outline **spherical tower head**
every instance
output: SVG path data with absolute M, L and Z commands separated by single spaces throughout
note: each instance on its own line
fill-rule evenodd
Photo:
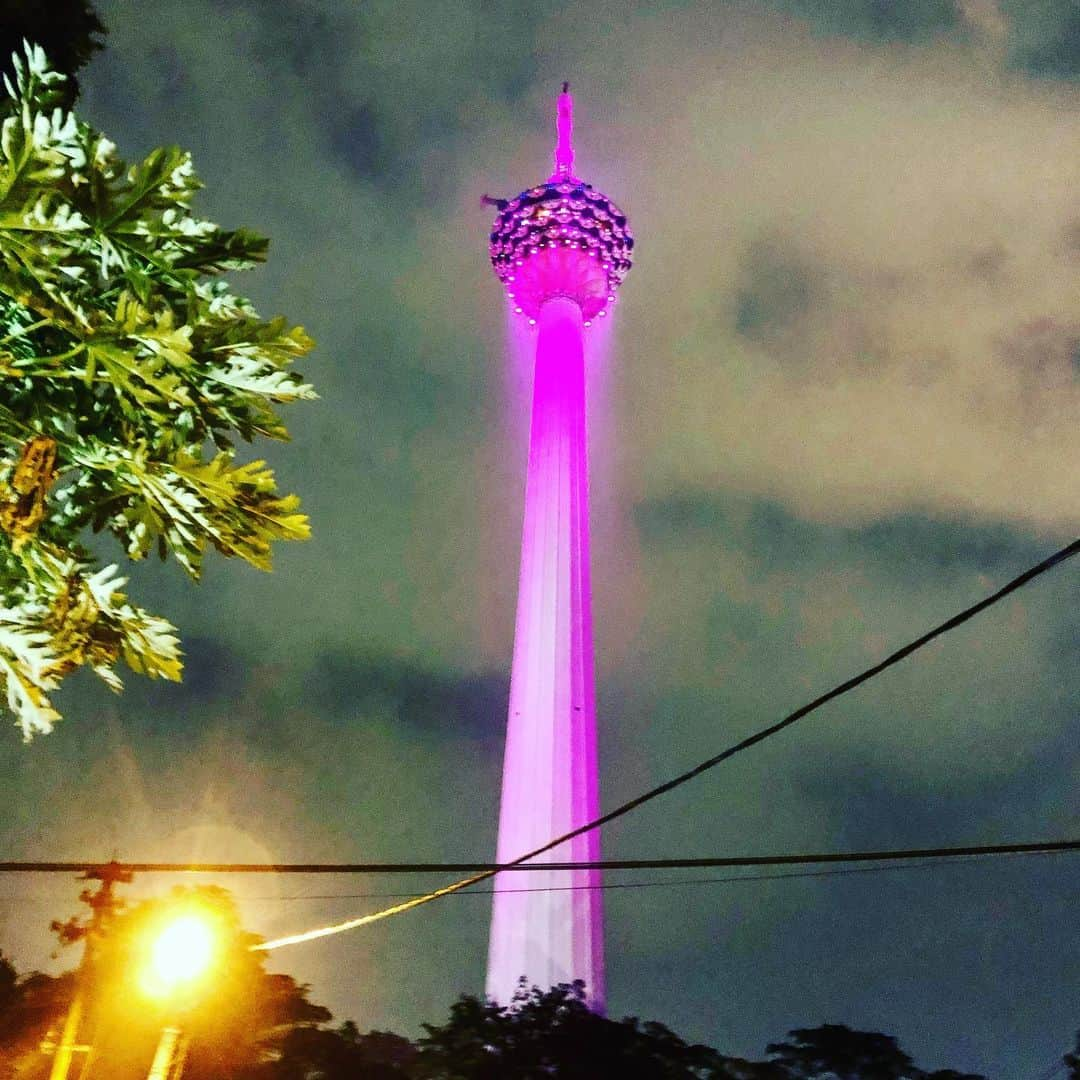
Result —
M 509 200 L 496 200 L 499 210 L 490 235 L 490 258 L 495 271 L 518 310 L 524 316 L 535 320 L 544 301 L 556 297 L 567 297 L 578 302 L 586 323 L 605 313 L 632 264 L 634 239 L 625 214 L 611 199 L 571 174 L 573 151 L 571 143 L 572 102 L 566 85 L 559 100 L 558 126 L 559 142 L 555 152 L 556 172 L 552 177 Z

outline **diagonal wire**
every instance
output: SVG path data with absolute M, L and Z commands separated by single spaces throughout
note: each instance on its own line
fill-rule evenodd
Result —
M 958 613 L 892 653 L 881 661 L 834 687 L 773 724 L 763 728 L 692 768 L 628 801 L 596 819 L 559 836 L 499 867 L 470 876 L 436 890 L 375 912 L 342 922 L 279 938 L 252 947 L 258 950 L 267 951 L 339 933 L 371 924 L 408 911 L 492 878 L 498 872 L 524 863 L 574 838 L 608 823 L 682 785 L 740 753 L 777 734 L 819 708 L 870 680 L 938 638 L 966 622 L 1056 566 L 1080 552 L 1080 539 L 1077 539 L 1013 579 L 1000 589 Z

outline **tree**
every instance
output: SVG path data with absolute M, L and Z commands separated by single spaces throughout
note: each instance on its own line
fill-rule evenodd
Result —
M 876 1033 L 853 1030 L 844 1025 L 826 1024 L 813 1029 L 794 1029 L 787 1034 L 794 1041 L 768 1044 L 767 1050 L 782 1076 L 794 1080 L 985 1080 L 984 1077 L 947 1070 L 928 1073 L 917 1067 L 909 1055 L 902 1051 L 894 1037 Z
M 660 1023 L 640 1023 L 635 1017 L 613 1022 L 590 1011 L 584 1001 L 584 985 L 580 982 L 544 990 L 522 988 L 509 1008 L 464 995 L 452 1006 L 449 1021 L 443 1025 L 424 1025 L 426 1035 L 419 1040 L 420 1051 L 413 1075 L 421 1080 L 494 1080 L 511 1077 L 529 1080 L 554 1077 L 569 1080 L 614 1076 L 631 1080 L 689 1080 L 768 1080 L 781 1074 L 729 1058 L 706 1046 L 688 1044 Z
M 30 41 L 42 47 L 57 71 L 64 73 L 68 78 L 62 92 L 64 104 L 69 107 L 78 95 L 78 84 L 75 75 L 103 45 L 101 38 L 106 31 L 92 5 L 85 0 L 49 0 L 48 4 L 40 0 L 4 0 L 0 10 L 0 73 L 12 78 L 14 69 L 10 58 L 20 52 L 24 41 Z
M 211 887 L 177 888 L 169 895 L 123 908 L 106 888 L 114 873 L 102 871 L 102 889 L 85 895 L 94 917 L 53 924 L 64 941 L 97 940 L 82 980 L 85 1014 L 79 1038 L 94 1044 L 93 1073 L 115 1080 L 143 1080 L 163 1025 L 178 1023 L 191 1038 L 184 1080 L 508 1080 L 590 1080 L 609 1076 L 632 1080 L 986 1080 L 950 1070 L 923 1072 L 890 1036 L 833 1025 L 789 1031 L 789 1041 L 769 1045 L 770 1061 L 753 1061 L 727 1056 L 708 1046 L 689 1043 L 661 1024 L 629 1017 L 617 1022 L 597 1015 L 586 1007 L 582 982 L 548 989 L 522 987 L 509 1007 L 464 994 L 452 1006 L 446 1023 L 423 1025 L 425 1034 L 415 1042 L 390 1032 L 360 1032 L 352 1021 L 330 1028 L 331 1013 L 309 999 L 309 988 L 286 975 L 265 972 L 266 952 L 251 948 L 260 940 L 242 928 L 232 899 L 224 890 Z M 38 1049 L 43 1038 L 54 1041 L 75 988 L 72 973 L 56 978 L 35 974 L 20 979 L 0 953 L 0 1080 L 45 1080 L 51 1060 Z M 150 942 L 169 916 L 196 911 L 213 927 L 214 961 L 207 977 L 187 994 L 167 999 L 148 998 L 141 990 Z
M 362 1035 L 354 1023 L 348 1021 L 333 1031 L 318 1027 L 294 1028 L 283 1040 L 275 1058 L 243 1074 L 238 1080 L 410 1080 L 419 1053 L 412 1042 L 393 1033 L 374 1031 Z
M 1065 1054 L 1063 1058 L 1063 1063 L 1068 1071 L 1067 1076 L 1067 1080 L 1080 1080 L 1080 1032 L 1077 1032 L 1075 1052 Z
M 17 977 L 14 967 L 7 960 L 1 964 L 6 991 L 0 995 L 0 1080 L 20 1080 L 36 1076 L 35 1069 L 42 1064 L 41 1044 L 48 1039 L 49 1033 L 58 1029 L 69 1006 L 74 992 L 74 976 L 70 973 L 56 978 L 37 972 Z M 46 1066 L 41 1075 L 48 1075 Z
M 226 230 L 192 215 L 191 200 L 200 186 L 188 154 L 176 148 L 159 148 L 128 170 L 106 137 L 61 108 L 65 77 L 49 67 L 42 49 L 28 45 L 24 58 L 14 57 L 14 95 L 0 111 L 0 685 L 25 738 L 50 729 L 59 716 L 48 696 L 70 672 L 85 665 L 119 691 L 118 661 L 149 677 L 180 678 L 182 661 L 173 625 L 127 600 L 116 565 L 102 565 L 86 543 L 90 531 L 112 535 L 130 559 L 170 555 L 196 579 L 207 547 L 269 570 L 273 541 L 306 538 L 309 529 L 295 496 L 277 494 L 273 473 L 260 461 L 237 462 L 234 440 L 289 437 L 274 406 L 315 395 L 287 365 L 313 345 L 301 329 L 280 318 L 264 322 L 246 300 L 231 293 L 220 273 L 252 266 L 265 257 L 267 241 L 244 230 Z
M 913 1074 L 914 1064 L 911 1058 L 899 1049 L 895 1038 L 879 1034 L 854 1031 L 843 1025 L 826 1024 L 815 1029 L 797 1029 L 788 1033 L 794 1041 L 769 1044 L 767 1050 L 775 1062 L 784 1068 L 793 1079 L 833 1077 L 837 1080 L 908 1080 Z
M 986 1078 L 978 1074 L 963 1073 L 950 1069 L 938 1070 L 928 1073 L 918 1073 L 919 1080 L 986 1080 Z
M 0 1016 L 5 1015 L 9 1010 L 17 995 L 17 975 L 13 963 L 0 951 Z

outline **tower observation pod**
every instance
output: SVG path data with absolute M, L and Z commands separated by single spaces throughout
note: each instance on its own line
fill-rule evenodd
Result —
M 594 320 L 604 317 L 631 264 L 634 241 L 625 215 L 610 199 L 574 175 L 572 98 L 566 83 L 558 99 L 555 170 L 549 179 L 509 200 L 486 199 L 499 209 L 490 237 L 490 258 L 518 316 L 537 327 L 534 381 L 514 647 L 496 858 L 506 863 L 600 816 L 590 577 L 589 513 L 583 333 Z M 588 1006 L 603 1013 L 605 997 L 602 894 L 599 870 L 553 870 L 498 874 L 493 906 L 487 980 L 488 997 L 509 1005 L 523 976 L 530 987 L 583 980 Z M 600 852 L 599 832 L 591 831 L 536 857 L 536 863 L 596 861 Z

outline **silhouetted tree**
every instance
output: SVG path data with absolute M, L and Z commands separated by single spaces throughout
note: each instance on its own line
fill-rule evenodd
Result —
M 452 1006 L 449 1021 L 443 1025 L 424 1025 L 427 1034 L 419 1040 L 420 1054 L 412 1075 L 419 1080 L 500 1080 L 511 1077 L 527 1080 L 556 1077 L 565 1080 L 590 1080 L 605 1075 L 629 1080 L 782 1080 L 782 1075 L 771 1068 L 725 1057 L 709 1047 L 687 1043 L 663 1025 L 630 1018 L 615 1022 L 594 1014 L 585 1006 L 582 982 L 543 990 L 521 991 L 508 1008 L 465 995 Z
M 41 1066 L 45 1060 L 38 1049 L 50 1030 L 57 1030 L 70 1004 L 74 989 L 74 979 L 71 973 L 54 978 L 36 971 L 20 978 L 8 960 L 0 960 L 0 1055 L 0 1080 L 31 1079 L 39 1075 L 34 1070 L 35 1065 Z M 40 1075 L 47 1076 L 47 1064 L 40 1069 Z
M 797 1029 L 788 1033 L 793 1042 L 770 1043 L 766 1050 L 791 1078 L 834 1078 L 838 1080 L 909 1080 L 913 1075 L 914 1063 L 908 1055 L 899 1049 L 895 1038 L 880 1034 L 855 1031 L 843 1025 L 826 1024 L 814 1029 Z
M 787 1034 L 792 1041 L 768 1044 L 767 1050 L 782 1076 L 791 1080 L 986 1080 L 981 1076 L 948 1070 L 941 1070 L 928 1073 L 916 1066 L 911 1057 L 901 1050 L 895 1038 L 884 1034 L 858 1031 L 842 1025 L 827 1024 L 813 1029 L 794 1029 Z
M 0 1017 L 4 1016 L 10 1008 L 17 994 L 17 975 L 16 970 L 8 958 L 0 950 Z
M 425 1035 L 415 1042 L 390 1032 L 361 1033 L 352 1021 L 329 1028 L 330 1012 L 309 1000 L 309 988 L 284 975 L 264 971 L 265 953 L 250 947 L 259 939 L 242 929 L 230 895 L 219 888 L 175 889 L 171 895 L 126 907 L 110 894 L 108 922 L 78 919 L 52 924 L 64 942 L 94 940 L 90 977 L 85 981 L 86 1023 L 80 1037 L 95 1044 L 96 1073 L 114 1080 L 143 1080 L 163 1024 L 179 1022 L 191 1039 L 184 1080 L 590 1080 L 612 1076 L 624 1080 L 986 1080 L 980 1076 L 947 1069 L 929 1072 L 918 1067 L 892 1037 L 832 1024 L 789 1031 L 787 1040 L 768 1045 L 768 1062 L 729 1057 L 708 1046 L 689 1043 L 662 1024 L 629 1017 L 616 1022 L 593 1013 L 586 1007 L 582 982 L 544 990 L 522 987 L 509 1007 L 464 994 L 452 1006 L 445 1024 L 424 1024 Z M 19 975 L 0 952 L 0 1080 L 46 1080 L 51 1059 L 38 1048 L 51 1029 L 53 1043 L 74 992 L 75 976 Z M 210 974 L 186 1002 L 157 1003 L 141 994 L 139 973 L 146 963 L 148 943 L 167 912 L 185 913 L 195 907 L 214 925 L 216 962 Z M 1080 1036 L 1076 1053 L 1065 1056 L 1072 1080 L 1080 1080 Z M 104 904 L 100 891 L 83 895 L 91 906 Z
M 362 1035 L 354 1023 L 348 1021 L 335 1030 L 316 1027 L 303 1027 L 292 1030 L 282 1042 L 275 1058 L 240 1074 L 236 1080 L 410 1080 L 418 1049 L 407 1039 L 392 1033 L 375 1031 Z
M 1077 1032 L 1076 1045 L 1074 1052 L 1064 1055 L 1063 1062 L 1067 1069 L 1067 1080 L 1080 1080 L 1080 1032 Z

